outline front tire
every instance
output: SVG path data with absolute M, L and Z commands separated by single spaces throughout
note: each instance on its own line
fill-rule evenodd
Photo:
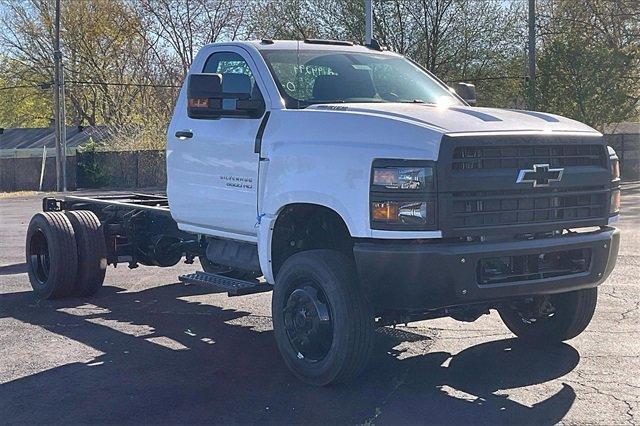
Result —
M 35 293 L 40 299 L 50 299 L 61 298 L 72 294 L 76 280 L 78 260 L 74 230 L 68 218 L 62 212 L 46 212 L 34 215 L 29 224 L 26 240 L 26 261 L 28 265 L 28 273 L 30 282 Z
M 597 302 L 597 287 L 547 296 L 534 297 L 529 300 L 505 304 L 499 309 L 499 313 L 504 323 L 510 331 L 520 338 L 525 340 L 551 344 L 574 338 L 584 331 L 590 322 L 594 314 Z
M 367 365 L 372 350 L 374 325 L 374 317 L 371 305 L 361 291 L 353 262 L 341 253 L 333 250 L 310 250 L 293 255 L 285 261 L 278 273 L 272 299 L 272 318 L 277 345 L 286 365 L 298 378 L 307 383 L 320 386 L 349 381 L 359 375 Z

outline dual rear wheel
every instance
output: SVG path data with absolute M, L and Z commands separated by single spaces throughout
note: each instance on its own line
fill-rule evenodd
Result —
M 27 230 L 26 247 L 26 256 L 29 278 L 34 291 L 39 298 L 52 299 L 70 296 L 86 296 L 95 294 L 103 284 L 107 264 L 106 259 L 106 249 L 104 237 L 99 219 L 92 212 L 79 210 L 63 212 L 45 212 L 34 215 Z

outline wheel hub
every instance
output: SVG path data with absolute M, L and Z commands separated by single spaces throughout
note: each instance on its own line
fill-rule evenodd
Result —
M 516 305 L 514 308 L 522 320 L 526 324 L 533 324 L 550 318 L 554 316 L 556 312 L 556 309 L 553 302 L 549 296 L 545 296 L 545 297 L 533 299 L 527 303 Z
M 323 292 L 311 284 L 307 284 L 295 289 L 289 296 L 285 307 L 283 311 L 284 315 L 286 333 L 292 346 L 297 352 L 298 358 L 305 359 L 314 362 L 319 361 L 325 357 L 329 351 L 332 342 L 333 328 L 329 307 Z
M 295 314 L 294 321 L 295 327 L 298 329 L 303 329 L 306 327 L 308 320 L 307 315 L 304 308 L 302 308 Z

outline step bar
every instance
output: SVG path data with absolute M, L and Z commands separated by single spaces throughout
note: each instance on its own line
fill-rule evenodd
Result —
M 203 285 L 209 287 L 213 287 L 219 290 L 227 292 L 228 296 L 239 296 L 271 291 L 274 287 L 269 284 L 256 281 L 247 281 L 216 274 L 199 271 L 191 274 L 187 274 L 179 276 L 179 281 L 191 284 Z

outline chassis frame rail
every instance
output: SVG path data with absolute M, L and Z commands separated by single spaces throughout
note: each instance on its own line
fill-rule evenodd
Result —
M 84 196 L 68 195 L 61 198 L 47 197 L 43 198 L 43 211 L 88 210 L 94 213 L 100 220 L 107 248 L 107 263 L 115 266 L 121 262 L 127 262 L 130 268 L 136 268 L 139 262 L 144 265 L 166 267 L 176 265 L 184 256 L 187 263 L 193 263 L 193 259 L 204 252 L 200 236 L 179 230 L 177 224 L 171 216 L 167 196 L 159 194 L 120 193 L 118 194 L 92 195 Z

